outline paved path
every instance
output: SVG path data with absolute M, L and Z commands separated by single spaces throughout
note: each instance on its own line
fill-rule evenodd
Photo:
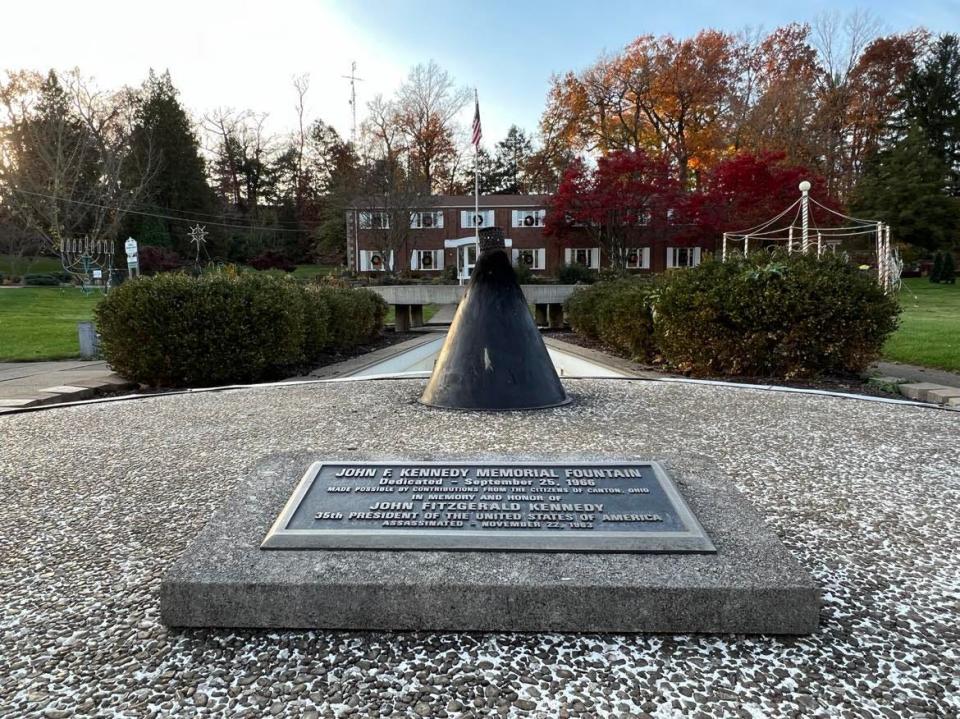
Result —
M 877 362 L 872 368 L 884 376 L 896 377 L 913 382 L 930 382 L 953 387 L 960 388 L 960 373 L 956 373 L 932 368 L 928 368 L 896 362 Z
M 88 398 L 105 389 L 122 389 L 137 386 L 118 376 L 102 361 L 69 360 L 65 361 L 0 363 L 0 410 L 77 400 Z
M 448 304 L 440 306 L 436 313 L 432 316 L 430 320 L 425 323 L 427 325 L 448 325 L 452 323 L 457 308 L 457 304 Z

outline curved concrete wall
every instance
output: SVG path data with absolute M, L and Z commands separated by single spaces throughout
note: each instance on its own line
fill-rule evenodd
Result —
M 371 286 L 367 288 L 380 295 L 388 304 L 400 305 L 452 304 L 460 301 L 466 286 L 448 285 L 423 285 Z M 562 304 L 581 285 L 521 285 L 528 304 Z

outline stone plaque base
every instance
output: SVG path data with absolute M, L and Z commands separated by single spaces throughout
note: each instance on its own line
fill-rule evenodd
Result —
M 816 630 L 820 604 L 818 587 L 737 490 L 707 466 L 668 461 L 664 465 L 716 548 L 716 553 L 654 554 L 471 551 L 303 550 L 263 551 L 260 544 L 295 488 L 305 467 L 318 458 L 302 455 L 270 458 L 249 475 L 165 576 L 161 585 L 161 616 L 165 625 L 185 627 L 321 628 L 359 630 L 443 630 L 804 634 Z

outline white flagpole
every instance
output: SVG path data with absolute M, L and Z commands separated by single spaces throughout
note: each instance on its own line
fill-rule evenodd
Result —
M 475 145 L 475 214 L 474 221 L 475 227 L 476 249 L 477 256 L 479 257 L 479 225 L 478 221 L 479 215 L 479 141 Z M 475 107 L 478 108 L 478 93 L 475 87 Z

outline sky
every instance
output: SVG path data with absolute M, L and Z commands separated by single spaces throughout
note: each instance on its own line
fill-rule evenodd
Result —
M 889 33 L 923 26 L 935 32 L 960 32 L 960 0 L 877 0 L 862 2 L 809 0 L 800 4 L 766 0 L 686 2 L 523 0 L 482 0 L 472 3 L 443 0 L 225 0 L 166 0 L 158 3 L 133 0 L 9 0 L 0 5 L 0 70 L 26 68 L 41 70 L 79 68 L 103 87 L 140 84 L 150 68 L 170 71 L 184 103 L 196 118 L 218 107 L 268 112 L 268 128 L 275 132 L 289 131 L 296 123 L 293 75 L 308 73 L 307 115 L 333 125 L 343 136 L 350 136 L 349 75 L 352 60 L 357 63 L 358 118 L 362 121 L 365 104 L 376 94 L 392 95 L 412 66 L 432 59 L 449 71 L 460 85 L 478 89 L 485 145 L 492 146 L 512 124 L 535 131 L 552 74 L 585 68 L 604 51 L 615 51 L 640 34 L 689 36 L 706 27 L 735 32 L 747 27 L 770 29 L 794 21 L 810 21 L 823 12 L 870 8 Z M 462 112 L 462 123 L 469 125 L 473 107 Z

